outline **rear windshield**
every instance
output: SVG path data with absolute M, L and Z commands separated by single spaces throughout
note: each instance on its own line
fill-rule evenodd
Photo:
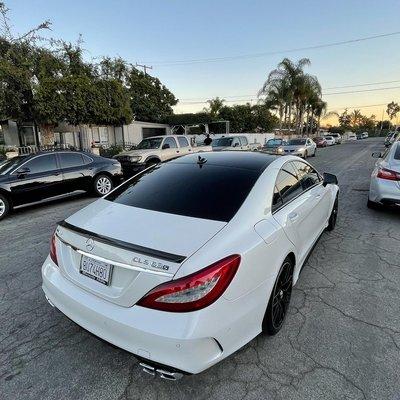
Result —
M 254 170 L 203 164 L 167 163 L 155 167 L 151 170 L 138 175 L 122 185 L 105 198 L 120 204 L 156 211 L 198 218 L 228 222 L 236 213 L 252 188 L 260 173 Z
M 304 145 L 306 143 L 306 139 L 292 139 L 288 141 L 288 145 Z
M 267 141 L 267 147 L 270 147 L 277 146 L 281 145 L 283 141 L 281 140 L 283 139 L 271 139 Z
M 224 138 L 214 139 L 212 143 L 212 146 L 215 147 L 220 147 L 218 146 L 225 147 L 229 147 L 231 146 L 233 141 L 233 137 L 226 137 Z

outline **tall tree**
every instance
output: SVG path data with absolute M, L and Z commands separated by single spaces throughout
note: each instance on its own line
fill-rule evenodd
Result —
M 387 105 L 387 109 L 386 112 L 388 115 L 390 119 L 390 121 L 395 118 L 400 111 L 400 106 L 396 103 L 393 101 Z
M 219 99 L 221 98 L 217 97 L 216 98 L 208 100 L 207 99 L 208 107 L 209 108 L 204 108 L 204 111 L 209 114 L 212 119 L 213 117 L 213 119 L 217 117 L 220 111 L 224 104 L 225 99 Z
M 310 60 L 306 58 L 294 62 L 286 58 L 279 63 L 277 68 L 270 72 L 267 79 L 259 92 L 259 96 L 265 96 L 265 102 L 271 109 L 275 109 L 278 113 L 280 122 L 280 127 L 284 125 L 291 130 L 294 121 L 297 133 L 303 132 L 304 119 L 306 116 L 306 133 L 308 133 L 311 125 L 309 121 L 314 119 L 314 106 L 321 97 L 321 87 L 316 77 L 305 73 L 304 68 L 310 64 Z M 292 118 L 293 113 L 295 117 L 293 122 Z M 283 116 L 285 120 L 282 122 Z

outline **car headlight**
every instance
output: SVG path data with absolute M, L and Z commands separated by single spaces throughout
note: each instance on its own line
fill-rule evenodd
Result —
M 296 150 L 300 152 L 305 151 L 305 148 L 299 148 L 300 149 Z
M 283 153 L 284 151 L 284 149 L 282 148 L 277 148 L 277 153 Z
M 130 159 L 131 162 L 138 162 L 140 161 L 142 157 L 140 156 L 131 156 Z

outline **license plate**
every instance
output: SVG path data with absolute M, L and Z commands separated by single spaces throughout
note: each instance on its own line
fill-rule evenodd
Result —
M 101 283 L 108 286 L 110 284 L 112 275 L 113 265 L 82 255 L 81 263 L 79 272 L 84 275 Z

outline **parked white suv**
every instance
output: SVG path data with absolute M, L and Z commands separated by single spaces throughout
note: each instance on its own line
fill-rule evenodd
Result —
M 152 165 L 185 155 L 198 152 L 207 151 L 212 151 L 212 146 L 200 146 L 192 147 L 188 137 L 183 135 L 166 135 L 164 136 L 156 136 L 143 139 L 135 149 L 123 152 L 113 157 L 118 160 L 121 164 L 124 175 L 131 175 L 139 172 Z
M 249 150 L 254 151 L 258 150 L 262 147 L 260 143 L 249 143 L 248 138 L 243 135 L 239 135 L 235 136 L 225 136 L 218 138 L 213 139 L 212 144 L 213 151 L 225 151 L 229 150 L 232 151 L 239 150 Z

